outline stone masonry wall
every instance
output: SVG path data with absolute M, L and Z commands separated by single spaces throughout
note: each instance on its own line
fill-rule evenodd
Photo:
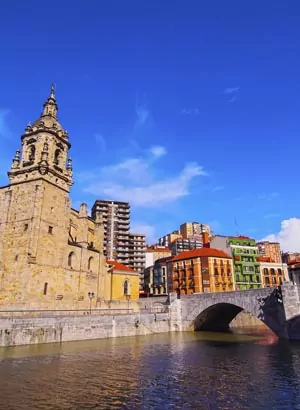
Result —
M 109 338 L 128 336 L 136 336 L 157 333 L 170 332 L 170 324 L 168 314 L 128 314 L 130 315 L 108 316 L 90 316 L 39 318 L 22 318 L 0 319 L 0 346 L 13 346 L 31 344 L 49 343 L 73 341 Z

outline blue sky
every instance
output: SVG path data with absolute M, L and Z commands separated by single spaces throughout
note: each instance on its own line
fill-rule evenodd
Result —
M 212 224 L 214 231 L 223 234 L 241 233 L 258 239 L 268 236 L 280 240 L 285 248 L 300 248 L 299 188 L 300 108 L 300 4 L 298 0 L 209 1 L 147 1 L 124 0 L 52 1 L 48 3 L 17 0 L 1 4 L 0 20 L 1 50 L 0 79 L 0 185 L 7 184 L 6 172 L 16 149 L 20 146 L 19 138 L 28 121 L 38 117 L 52 81 L 56 84 L 60 120 L 70 135 L 75 176 L 72 198 L 75 206 L 84 200 L 91 206 L 96 198 L 128 200 L 132 205 L 133 228 L 147 232 L 150 240 L 175 229 L 184 221 L 198 221 Z

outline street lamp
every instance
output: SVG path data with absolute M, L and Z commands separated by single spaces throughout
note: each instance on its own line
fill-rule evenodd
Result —
M 90 300 L 90 315 L 91 313 L 91 309 L 92 299 L 93 299 L 95 295 L 94 292 L 88 292 L 88 296 Z
M 130 294 L 126 294 L 126 298 L 128 302 L 128 314 L 130 309 L 129 308 L 130 304 L 130 300 L 131 296 Z

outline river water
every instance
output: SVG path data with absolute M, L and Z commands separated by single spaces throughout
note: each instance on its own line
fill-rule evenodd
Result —
M 29 346 L 0 349 L 0 409 L 6 410 L 65 409 L 156 409 L 160 410 L 169 409 L 256 409 L 300 409 L 300 343 L 279 342 L 268 332 L 256 335 L 203 333 L 181 333 L 152 335 L 133 338 L 126 338 L 34 346 Z

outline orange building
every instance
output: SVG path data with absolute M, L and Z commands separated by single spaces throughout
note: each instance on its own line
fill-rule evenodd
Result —
M 263 257 L 269 257 L 272 262 L 281 264 L 280 263 L 282 262 L 280 244 L 277 242 L 262 241 L 257 243 L 259 255 Z
M 176 292 L 180 294 L 206 293 L 215 292 L 230 291 L 234 290 L 234 279 L 232 258 L 223 251 L 211 248 L 201 248 L 183 252 L 178 255 L 173 257 L 168 263 L 168 288 L 169 292 Z

